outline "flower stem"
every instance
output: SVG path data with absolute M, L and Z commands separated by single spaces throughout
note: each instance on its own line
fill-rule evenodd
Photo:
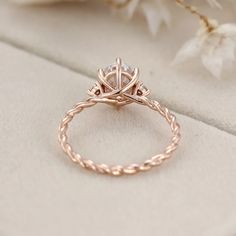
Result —
M 200 19 L 205 25 L 209 33 L 213 31 L 215 28 L 215 26 L 211 24 L 207 16 L 202 14 L 203 13 L 201 13 L 193 6 L 189 4 L 185 3 L 185 1 L 183 0 L 175 0 L 177 4 L 191 13 L 196 16 L 200 18 Z

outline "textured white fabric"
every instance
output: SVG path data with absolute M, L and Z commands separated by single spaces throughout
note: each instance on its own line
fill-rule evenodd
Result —
M 220 131 L 215 128 L 179 114 L 177 116 L 182 126 L 183 139 L 180 147 L 173 159 L 161 167 L 150 172 L 133 177 L 115 178 L 96 175 L 81 169 L 66 159 L 57 142 L 57 130 L 58 124 L 64 113 L 68 109 L 76 102 L 84 98 L 86 89 L 93 85 L 93 80 L 8 46 L 0 43 L 0 115 L 1 119 L 0 128 L 1 132 L 0 143 L 1 154 L 0 159 L 0 216 L 1 222 L 0 229 L 1 235 L 21 236 L 34 235 L 44 236 L 73 234 L 78 235 L 117 235 L 174 235 L 178 236 L 199 235 L 215 236 L 215 229 L 219 229 L 217 235 L 233 235 L 236 230 L 234 223 L 236 219 L 236 187 L 235 183 L 236 173 L 236 139 L 233 135 Z M 128 106 L 118 111 L 109 106 L 99 105 L 98 107 L 85 111 L 78 118 L 70 131 L 74 146 L 86 157 L 109 163 L 125 163 L 142 160 L 163 149 L 170 135 L 168 127 L 158 114 L 147 110 L 143 113 L 145 107 Z

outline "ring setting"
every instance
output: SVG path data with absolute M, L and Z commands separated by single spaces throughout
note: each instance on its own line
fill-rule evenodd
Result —
M 107 102 L 111 101 L 111 103 L 115 103 L 118 105 L 125 105 L 130 103 L 134 101 L 139 102 L 139 97 L 143 96 L 147 96 L 150 92 L 143 84 L 143 83 L 138 80 L 139 72 L 138 68 L 133 69 L 129 66 L 123 63 L 121 59 L 117 57 L 116 63 L 109 66 L 104 69 L 98 69 L 98 80 L 95 85 L 92 89 L 88 91 L 88 95 L 94 99 L 99 98 L 97 99 L 108 98 Z
M 149 98 L 150 91 L 139 79 L 139 72 L 138 68 L 133 68 L 123 63 L 121 59 L 117 58 L 115 63 L 110 65 L 104 69 L 98 69 L 98 79 L 94 86 L 90 89 L 88 91 L 89 98 L 76 104 L 73 108 L 68 111 L 59 126 L 59 131 L 58 136 L 59 142 L 63 150 L 71 160 L 86 169 L 102 174 L 106 174 L 114 176 L 129 175 L 134 174 L 152 169 L 153 167 L 161 165 L 165 160 L 169 159 L 177 148 L 181 137 L 180 132 L 180 125 L 177 123 L 175 115 L 157 101 Z M 141 163 L 135 164 L 130 164 L 126 166 L 120 165 L 115 165 L 111 166 L 101 163 L 96 163 L 91 160 L 83 158 L 80 154 L 76 153 L 70 143 L 69 145 L 67 131 L 70 123 L 74 117 L 85 109 L 92 107 L 98 103 L 103 103 L 118 106 L 122 106 L 134 103 L 143 105 L 159 113 L 167 122 L 170 126 L 172 133 L 172 137 L 169 144 L 162 153 L 156 155 L 148 159 Z

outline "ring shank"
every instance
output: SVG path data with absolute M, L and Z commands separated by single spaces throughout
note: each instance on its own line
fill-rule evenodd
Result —
M 155 111 L 158 111 L 165 119 L 170 126 L 173 135 L 170 143 L 165 149 L 163 153 L 154 156 L 140 164 L 132 164 L 125 166 L 118 165 L 112 166 L 105 164 L 99 164 L 95 163 L 91 160 L 85 159 L 80 156 L 80 154 L 76 153 L 68 142 L 67 129 L 68 131 L 69 123 L 73 120 L 74 116 L 81 112 L 86 108 L 92 107 L 99 102 L 107 103 L 107 101 L 103 99 L 99 100 L 91 99 L 81 102 L 77 104 L 70 110 L 66 114 L 64 118 L 60 123 L 58 136 L 59 142 L 63 150 L 69 157 L 73 162 L 77 163 L 84 168 L 103 174 L 107 174 L 115 176 L 136 174 L 137 173 L 149 170 L 153 167 L 161 165 L 165 160 L 170 158 L 172 154 L 176 149 L 178 145 L 181 136 L 180 133 L 180 127 L 176 120 L 176 117 L 165 107 L 160 105 L 159 102 L 150 99 L 143 96 L 142 103 L 138 103 L 146 106 L 150 108 Z

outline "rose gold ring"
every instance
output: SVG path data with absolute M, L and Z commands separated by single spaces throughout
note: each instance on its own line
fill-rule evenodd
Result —
M 92 89 L 88 90 L 89 98 L 86 100 L 78 103 L 70 110 L 66 114 L 59 127 L 59 134 L 58 136 L 60 144 L 63 150 L 73 162 L 77 163 L 84 168 L 103 174 L 107 174 L 115 176 L 118 176 L 126 174 L 128 175 L 149 170 L 153 167 L 161 165 L 165 160 L 169 159 L 177 147 L 180 139 L 180 125 L 177 123 L 176 118 L 169 110 L 158 102 L 147 97 L 150 92 L 138 79 L 139 72 L 137 67 L 133 69 L 125 64 L 124 64 L 120 58 L 116 58 L 116 63 L 109 66 L 107 68 L 98 70 L 98 80 Z M 173 135 L 169 144 L 162 153 L 154 156 L 140 164 L 132 164 L 125 166 L 119 165 L 111 166 L 104 164 L 98 164 L 90 160 L 82 158 L 80 154 L 76 153 L 68 142 L 68 138 L 67 134 L 68 126 L 76 114 L 80 113 L 83 109 L 91 107 L 98 103 L 102 103 L 111 104 L 119 106 L 135 103 L 146 106 L 155 111 L 158 111 L 165 119 L 170 126 Z

